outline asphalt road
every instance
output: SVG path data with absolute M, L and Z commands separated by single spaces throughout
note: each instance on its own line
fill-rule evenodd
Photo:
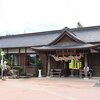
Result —
M 94 86 L 98 79 L 82 79 L 64 78 L 29 78 L 27 79 L 8 79 L 5 81 L 0 80 L 0 100 L 100 100 L 100 86 Z

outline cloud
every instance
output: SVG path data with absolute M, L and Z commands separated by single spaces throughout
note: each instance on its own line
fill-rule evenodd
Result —
M 24 31 L 28 32 L 46 30 L 54 29 L 66 27 L 76 27 L 77 22 L 81 22 L 83 26 L 99 25 L 100 23 L 100 15 L 98 11 L 100 8 L 99 3 L 100 5 L 100 1 L 98 0 L 0 0 L 0 32 L 4 34 L 5 33 L 9 32 L 18 33 L 23 33 Z

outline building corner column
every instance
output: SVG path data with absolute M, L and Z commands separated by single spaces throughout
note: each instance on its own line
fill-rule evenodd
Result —
M 50 55 L 48 55 L 48 59 L 47 63 L 48 61 L 47 68 L 47 76 L 50 76 Z

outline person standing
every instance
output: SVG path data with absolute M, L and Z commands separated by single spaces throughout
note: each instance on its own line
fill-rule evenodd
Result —
M 88 76 L 89 68 L 90 67 L 86 66 L 84 68 L 84 72 L 86 78 Z
M 2 66 L 2 80 L 6 80 L 7 68 L 6 63 L 8 62 L 4 61 L 4 64 Z

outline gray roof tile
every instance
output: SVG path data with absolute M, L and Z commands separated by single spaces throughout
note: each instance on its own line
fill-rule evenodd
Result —
M 100 42 L 100 26 L 95 26 L 91 27 L 88 27 L 75 29 L 71 29 L 72 32 L 81 40 L 85 42 L 90 42 L 88 43 L 96 42 Z
M 22 47 L 27 47 L 36 46 L 45 45 L 49 44 L 49 43 L 57 38 L 61 32 L 60 29 L 59 31 L 55 31 L 51 32 L 53 31 L 48 32 L 44 32 L 43 34 L 43 32 L 39 33 L 33 33 L 29 34 L 31 33 L 19 35 L 8 36 L 5 36 L 0 38 L 0 48 L 7 48 Z
M 61 30 L 48 31 L 44 32 L 30 33 L 25 34 L 17 35 L 4 36 L 0 37 L 0 48 L 10 48 L 21 47 L 25 47 L 40 46 L 44 46 L 50 43 L 55 40 L 58 36 L 62 34 L 63 30 L 63 29 Z M 74 36 L 81 40 L 88 43 L 96 42 L 100 42 L 100 26 L 95 26 L 91 27 L 87 27 L 79 28 L 73 28 L 68 30 L 74 34 L 72 35 L 76 35 Z

